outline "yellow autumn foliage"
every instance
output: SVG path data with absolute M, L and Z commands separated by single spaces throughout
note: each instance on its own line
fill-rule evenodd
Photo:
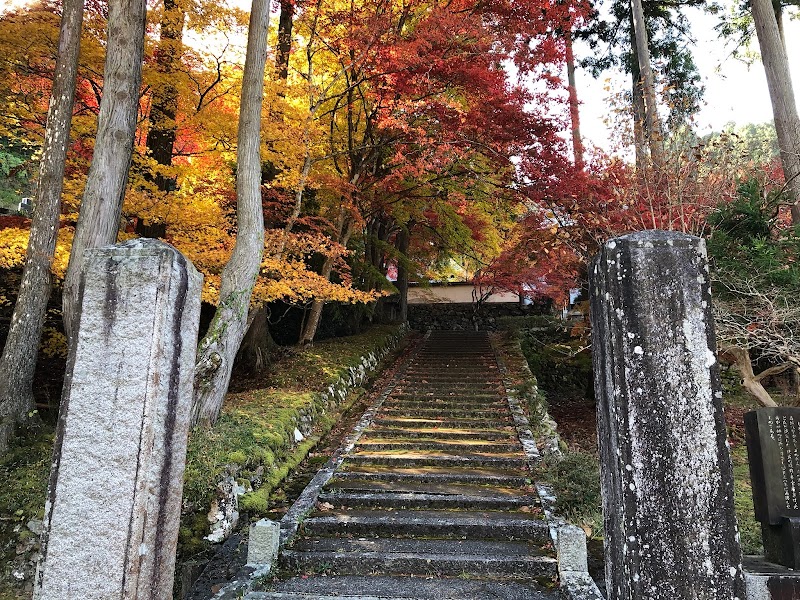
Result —
M 0 265 L 8 269 L 16 269 L 24 266 L 29 234 L 29 230 L 16 227 L 0 228 Z M 58 235 L 56 249 L 51 269 L 57 280 L 62 280 L 65 274 L 69 257 L 69 253 L 74 233 L 71 228 L 60 228 Z

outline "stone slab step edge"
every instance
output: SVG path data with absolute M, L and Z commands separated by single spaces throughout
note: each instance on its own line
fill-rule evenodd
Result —
M 329 482 L 324 491 L 330 493 L 340 492 L 349 493 L 404 493 L 417 494 L 478 496 L 495 496 L 511 498 L 522 497 L 532 497 L 539 501 L 538 496 L 531 496 L 529 490 L 521 486 L 506 486 L 495 484 L 486 485 L 445 482 L 383 481 L 351 479 L 342 479 L 335 477 Z
M 336 479 L 352 479 L 380 481 L 396 481 L 435 482 L 466 483 L 470 484 L 520 486 L 528 484 L 530 479 L 521 475 L 503 474 L 459 473 L 399 473 L 395 471 L 360 471 L 356 469 L 344 471 L 337 471 L 335 475 Z
M 497 578 L 542 577 L 555 576 L 557 571 L 557 559 L 548 556 L 508 557 L 468 554 L 436 554 L 361 552 L 325 552 L 284 550 L 281 555 L 280 563 L 286 569 L 297 572 L 309 571 L 343 575 L 352 575 L 364 573 L 395 575 L 450 575 L 493 576 Z
M 266 595 L 253 596 L 251 600 L 277 599 L 296 600 L 327 600 L 335 598 L 342 600 L 445 600 L 485 600 L 490 597 L 499 600 L 558 600 L 558 589 L 545 589 L 535 582 L 473 580 L 458 578 L 438 578 L 379 576 L 312 576 L 296 577 L 274 584 L 274 596 Z
M 508 407 L 507 403 L 498 401 L 488 402 L 470 402 L 461 400 L 441 399 L 432 402 L 429 398 L 414 400 L 402 400 L 391 398 L 385 403 L 385 407 L 398 408 L 410 408 L 415 409 L 423 407 L 431 407 L 450 409 L 456 408 L 485 410 L 486 409 L 502 409 L 507 411 Z
M 404 427 L 415 428 L 432 428 L 459 429 L 468 428 L 474 425 L 481 427 L 500 429 L 511 424 L 510 418 L 506 421 L 490 421 L 478 419 L 473 420 L 459 419 L 444 419 L 440 420 L 428 419 L 417 419 L 413 420 L 409 419 L 378 417 L 372 423 L 381 427 L 391 427 L 400 428 Z
M 439 428 L 406 428 L 374 427 L 367 431 L 367 435 L 385 438 L 394 437 L 401 438 L 405 437 L 412 438 L 421 438 L 427 436 L 435 436 L 442 439 L 462 439 L 466 440 L 475 439 L 490 441 L 505 440 L 512 440 L 516 443 L 519 443 L 517 437 L 513 431 L 499 429 L 491 430 L 475 430 L 471 431 L 465 430 L 443 430 Z
M 351 508 L 364 507 L 447 509 L 451 508 L 481 510 L 481 509 L 498 510 L 534 506 L 538 506 L 539 501 L 538 497 L 528 496 L 511 497 L 507 496 L 477 496 L 416 493 L 366 492 L 360 493 L 350 492 L 324 492 L 319 495 L 319 502 L 326 502 L 335 506 L 346 506 Z
M 498 440 L 492 441 L 429 439 L 431 438 L 421 438 L 414 440 L 400 438 L 388 439 L 366 439 L 362 438 L 356 447 L 361 450 L 374 451 L 401 450 L 422 450 L 455 451 L 462 450 L 474 452 L 485 452 L 498 451 L 502 453 L 508 453 L 521 450 L 519 443 L 511 443 Z
M 435 516 L 429 513 L 434 511 L 420 511 L 416 517 L 412 511 L 376 511 L 371 515 L 335 514 L 315 513 L 302 522 L 303 537 L 317 536 L 400 537 L 406 538 L 437 537 L 448 539 L 473 538 L 491 540 L 523 540 L 543 544 L 549 541 L 549 531 L 547 522 L 543 519 L 499 518 L 487 511 L 477 515 L 456 511 L 446 516 Z M 508 513 L 497 513 L 504 516 Z
M 508 410 L 480 408 L 476 409 L 454 408 L 445 408 L 436 406 L 429 408 L 415 408 L 384 406 L 381 411 L 381 417 L 422 417 L 441 418 L 445 417 L 457 419 L 490 419 L 503 418 L 509 414 Z
M 349 465 L 367 464 L 389 466 L 462 466 L 466 465 L 477 466 L 494 466 L 516 468 L 521 469 L 526 467 L 528 463 L 525 458 L 515 458 L 498 456 L 460 455 L 433 455 L 425 457 L 410 457 L 373 454 L 352 454 L 346 457 L 344 464 Z

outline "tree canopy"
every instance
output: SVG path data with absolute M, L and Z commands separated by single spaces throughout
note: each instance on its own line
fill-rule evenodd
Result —
M 405 291 L 409 280 L 438 280 L 455 273 L 485 287 L 561 299 L 584 277 L 586 260 L 608 236 L 645 228 L 675 229 L 707 236 L 713 229 L 708 215 L 737 197 L 737 182 L 759 168 L 780 184 L 773 138 L 761 129 L 731 130 L 701 139 L 690 128 L 702 95 L 683 9 L 703 3 L 642 3 L 646 34 L 637 48 L 630 4 L 613 1 L 604 20 L 588 1 L 505 0 L 281 0 L 268 30 L 258 149 L 260 168 L 257 197 L 257 246 L 263 249 L 244 326 L 266 321 L 256 315 L 269 303 L 281 302 L 304 309 L 300 341 L 313 342 L 326 302 L 370 305 L 386 294 Z M 210 305 L 226 304 L 223 277 L 243 233 L 242 203 L 239 118 L 247 103 L 242 94 L 246 13 L 230 4 L 200 0 L 159 0 L 148 3 L 140 86 L 131 96 L 136 111 L 133 154 L 118 218 L 113 216 L 111 240 L 151 235 L 175 244 L 204 274 L 203 300 Z M 54 0 L 40 0 L 0 15 L 0 175 L 35 174 L 53 80 L 62 5 Z M 85 8 L 57 242 L 50 259 L 57 282 L 63 279 L 81 208 L 90 205 L 93 191 L 90 163 L 106 149 L 97 120 L 112 79 L 104 75 L 109 7 L 103 0 L 91 0 Z M 659 150 L 633 163 L 595 151 L 585 153 L 577 133 L 578 92 L 560 77 L 563 65 L 576 59 L 596 71 L 617 66 L 631 74 L 631 90 L 624 100 L 636 124 L 653 130 L 653 115 L 666 116 L 666 131 L 656 139 Z M 13 270 L 23 263 L 30 225 L 18 217 L 1 222 L 0 267 Z M 657 78 L 649 111 L 640 84 L 645 48 Z M 572 37 L 588 38 L 594 57 L 573 56 Z

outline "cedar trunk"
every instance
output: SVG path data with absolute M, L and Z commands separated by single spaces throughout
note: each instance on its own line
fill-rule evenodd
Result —
M 174 78 L 180 67 L 180 61 L 182 54 L 182 39 L 185 13 L 175 0 L 164 0 L 164 10 L 160 25 L 160 39 L 155 54 L 156 69 L 161 76 L 159 84 L 153 91 L 146 145 L 148 153 L 160 165 L 168 167 L 172 165 L 173 153 L 177 129 L 176 119 L 178 102 L 178 90 L 174 82 Z M 159 169 L 153 179 L 160 191 L 171 191 L 175 186 L 174 177 L 169 173 Z
M 66 154 L 72 117 L 83 13 L 83 0 L 64 0 L 55 72 L 40 165 L 40 171 L 22 281 L 0 365 L 0 454 L 6 451 L 8 439 L 16 422 L 23 421 L 34 408 L 32 385 L 40 339 L 51 290 L 51 264 L 54 254 L 59 223 L 60 205 Z
M 643 9 L 641 0 L 631 0 L 631 7 L 633 19 L 636 52 L 641 79 L 642 91 L 644 100 L 646 119 L 646 124 L 644 132 L 650 151 L 650 158 L 655 169 L 660 173 L 663 169 L 663 133 L 657 111 L 654 74 L 651 68 L 648 36 L 645 25 Z
M 222 273 L 219 305 L 211 324 L 198 349 L 192 416 L 192 425 L 211 425 L 217 420 L 229 383 L 234 360 L 247 328 L 249 307 L 253 288 L 261 264 L 264 247 L 264 228 L 260 189 L 261 175 L 260 132 L 269 20 L 270 0 L 254 0 L 251 10 L 246 57 L 242 85 L 237 148 L 237 237 L 233 253 Z
M 144 0 L 112 0 L 109 4 L 107 51 L 104 70 L 104 82 L 94 152 L 81 205 L 63 290 L 63 319 L 70 347 L 74 344 L 79 308 L 79 289 L 85 249 L 116 243 L 117 236 L 134 140 L 141 83 L 146 7 Z
M 783 170 L 792 203 L 791 211 L 793 224 L 800 224 L 800 124 L 792 84 L 788 60 L 771 0 L 752 0 L 753 17 L 765 70 L 773 111 Z
M 278 71 L 278 77 L 285 82 L 288 78 L 289 63 L 291 48 L 293 24 L 295 8 L 295 0 L 280 0 L 280 9 L 278 33 L 278 46 L 276 56 L 276 64 Z
M 632 80 L 632 102 L 633 124 L 635 155 L 637 171 L 641 173 L 646 166 L 647 158 L 645 135 L 646 120 L 644 102 L 642 91 L 641 80 L 634 32 L 633 17 L 631 12 L 630 19 L 630 24 L 632 55 L 632 60 L 630 65 L 630 69 Z

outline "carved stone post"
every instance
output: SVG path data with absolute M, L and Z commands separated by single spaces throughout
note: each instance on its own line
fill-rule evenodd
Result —
M 105 600 L 113 598 L 164 600 L 172 597 L 173 579 L 198 328 L 202 276 L 172 246 L 153 240 L 135 240 L 121 245 L 87 250 L 83 279 L 82 301 L 76 349 L 70 360 L 57 433 L 42 542 L 43 556 L 37 576 L 35 597 L 40 600 Z
M 609 600 L 741 600 L 745 598 L 739 542 L 734 513 L 732 472 L 726 438 L 712 318 L 710 288 L 704 241 L 694 236 L 649 230 L 608 241 L 590 267 L 592 332 L 606 544 L 606 578 Z

